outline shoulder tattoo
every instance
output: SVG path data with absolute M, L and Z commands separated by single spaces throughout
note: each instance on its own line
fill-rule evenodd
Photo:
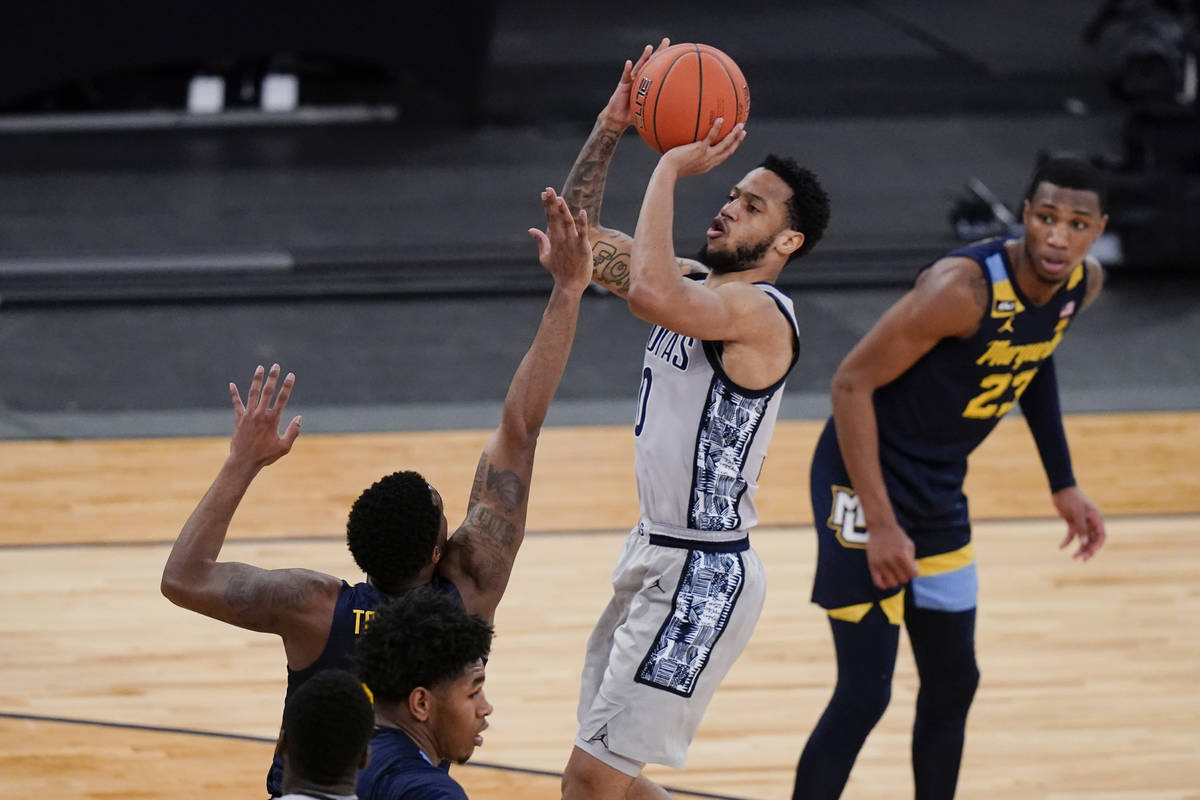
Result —
M 988 283 L 982 274 L 976 272 L 969 278 L 969 286 L 974 303 L 981 311 L 986 310 L 989 294 L 989 288 Z

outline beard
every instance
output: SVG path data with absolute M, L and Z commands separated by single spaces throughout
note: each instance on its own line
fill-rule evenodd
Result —
M 714 274 L 724 274 L 745 271 L 755 268 L 758 264 L 759 259 L 767 252 L 775 237 L 768 237 L 753 245 L 741 245 L 731 252 L 720 252 L 710 250 L 706 242 L 697 253 L 696 260 L 708 268 Z

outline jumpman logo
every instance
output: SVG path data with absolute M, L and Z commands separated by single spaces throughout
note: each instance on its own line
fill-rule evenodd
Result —
M 607 724 L 605 724 L 597 733 L 588 740 L 590 742 L 599 742 L 608 750 L 608 737 Z
M 666 592 L 665 588 L 661 584 L 661 577 L 655 579 L 655 582 L 648 588 L 657 588 L 661 592 L 665 594 Z

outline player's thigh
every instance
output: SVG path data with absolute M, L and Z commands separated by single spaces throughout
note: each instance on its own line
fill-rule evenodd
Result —
M 866 556 L 867 532 L 864 513 L 836 446 L 836 438 L 831 427 L 827 427 L 818 444 L 810 471 L 810 493 L 817 539 L 817 557 L 812 598 L 813 602 L 828 610 L 853 608 L 878 602 L 897 595 L 900 589 L 879 590 L 872 582 Z

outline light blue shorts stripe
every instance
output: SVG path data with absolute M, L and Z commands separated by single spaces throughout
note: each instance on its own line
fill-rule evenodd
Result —
M 952 612 L 965 611 L 975 608 L 977 604 L 978 586 L 978 577 L 975 562 L 960 569 L 935 575 L 918 577 L 912 580 L 911 587 L 914 605 L 923 609 Z

